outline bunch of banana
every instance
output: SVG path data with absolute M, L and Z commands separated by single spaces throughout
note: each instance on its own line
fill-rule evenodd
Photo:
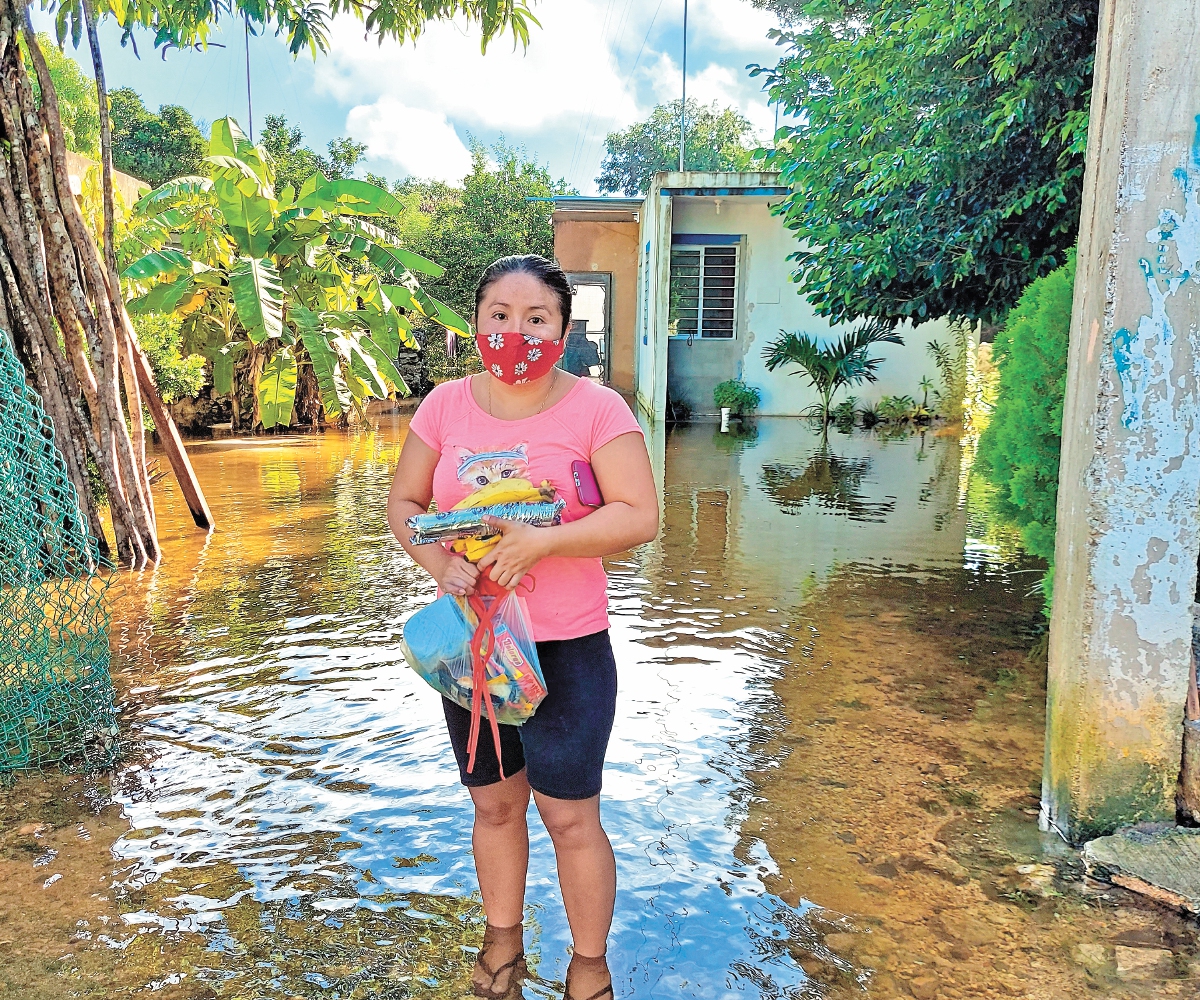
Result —
M 545 479 L 539 487 L 535 487 L 529 480 L 522 478 L 510 478 L 494 481 L 474 491 L 452 508 L 454 510 L 471 509 L 508 503 L 532 503 L 554 500 L 556 489 Z M 465 555 L 468 561 L 475 563 L 494 548 L 501 538 L 498 534 L 484 538 L 459 539 L 450 545 L 452 551 Z

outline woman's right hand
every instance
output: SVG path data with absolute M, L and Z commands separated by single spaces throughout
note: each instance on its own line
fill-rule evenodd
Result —
M 443 592 L 458 596 L 468 596 L 474 593 L 480 574 L 479 568 L 466 560 L 463 556 L 448 553 L 448 557 L 442 569 L 436 576 L 436 581 Z

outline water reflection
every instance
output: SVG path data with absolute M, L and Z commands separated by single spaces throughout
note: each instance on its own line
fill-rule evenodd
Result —
M 63 880 L 45 892 L 72 891 L 84 933 L 116 942 L 102 977 L 80 943 L 74 982 L 104 982 L 104 995 L 123 995 L 153 984 L 161 996 L 446 997 L 462 995 L 482 928 L 469 849 L 471 814 L 447 745 L 436 696 L 404 666 L 398 643 L 405 619 L 434 596 L 434 587 L 388 536 L 382 504 L 405 425 L 397 421 L 373 434 L 203 445 L 192 456 L 222 529 L 205 540 L 181 519 L 174 495 L 159 500 L 168 559 L 160 569 L 125 580 L 118 613 L 117 670 L 136 753 L 111 790 L 126 825 L 109 815 L 91 834 L 113 852 L 80 852 L 61 831 L 38 836 L 61 852 Z M 834 946 L 838 935 L 861 934 L 872 903 L 845 891 L 845 858 L 822 848 L 828 829 L 810 816 L 857 781 L 865 748 L 794 769 L 834 722 L 852 732 L 876 696 L 892 636 L 855 637 L 860 598 L 899 578 L 919 589 L 931 581 L 993 580 L 996 600 L 1017 605 L 1016 618 L 997 616 L 1000 633 L 1038 616 L 1013 596 L 997 554 L 970 538 L 954 440 L 842 438 L 825 450 L 804 422 L 762 420 L 755 435 L 715 444 L 711 427 L 682 428 L 649 440 L 662 472 L 664 530 L 657 544 L 610 561 L 614 650 L 621 668 L 618 720 L 609 755 L 603 813 L 618 859 L 620 888 L 609 959 L 619 995 L 809 997 L 883 982 L 878 964 Z M 529 904 L 531 997 L 561 991 L 569 941 L 548 838 L 533 814 Z M 902 684 L 890 696 L 944 719 L 965 704 L 958 689 L 924 675 L 918 697 Z M 816 715 L 845 654 L 862 684 Z M 24 893 L 37 894 L 48 869 L 13 868 Z M 831 650 L 823 624 L 841 615 L 844 645 Z M 986 636 L 986 603 L 960 622 Z M 816 620 L 807 612 L 829 592 L 842 595 Z M 102 879 L 114 889 L 101 901 L 87 887 Z M 79 790 L 80 807 L 79 826 L 93 822 Z M 872 870 L 892 861 L 864 854 Z
M 786 513 L 795 514 L 808 504 L 815 504 L 831 512 L 844 515 L 851 520 L 883 522 L 895 507 L 895 500 L 870 501 L 863 491 L 863 483 L 871 473 L 872 465 L 870 458 L 847 458 L 837 455 L 824 442 L 803 467 L 776 463 L 762 467 L 762 481 L 764 490 Z

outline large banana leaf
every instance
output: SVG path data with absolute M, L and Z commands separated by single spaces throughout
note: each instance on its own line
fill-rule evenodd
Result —
M 269 429 L 276 426 L 290 426 L 294 404 L 297 379 L 297 362 L 290 349 L 285 347 L 276 352 L 267 362 L 258 380 L 257 393 L 261 421 L 264 428 Z
M 373 332 L 369 334 L 362 334 L 359 338 L 359 342 L 363 348 L 375 361 L 381 374 L 392 383 L 400 394 L 409 396 L 409 389 L 395 362 L 395 358 L 398 351 L 398 338 L 392 340 L 385 318 L 382 314 L 373 314 L 377 321 L 370 324 Z M 382 333 L 381 339 L 377 340 L 374 333 L 377 328 Z
M 214 190 L 230 233 L 243 254 L 253 257 L 263 257 L 268 253 L 273 233 L 274 214 L 272 200 L 263 196 L 243 191 L 242 186 L 223 176 L 216 179 Z
M 283 303 L 284 289 L 278 272 L 273 262 L 267 259 L 258 259 L 243 257 L 228 275 L 238 316 L 250 340 L 257 345 L 269 337 L 279 338 L 283 332 Z
M 318 170 L 304 181 L 297 197 L 296 206 L 303 209 L 320 209 L 332 214 L 379 215 L 398 216 L 403 210 L 403 204 L 388 192 L 368 182 L 347 178 L 330 181 Z
M 242 155 L 217 153 L 206 158 L 214 167 L 213 189 L 229 232 L 243 253 L 251 257 L 262 258 L 268 253 L 274 231 L 276 206 L 267 166 L 258 160 L 257 153 L 244 140 L 239 147 Z M 216 137 L 217 123 L 213 123 L 214 139 L 209 149 L 221 149 Z
M 441 277 L 446 270 L 438 264 L 420 255 L 400 247 L 392 234 L 378 226 L 358 218 L 341 219 L 339 225 L 353 229 L 360 235 L 381 246 L 405 268 L 412 271 L 434 277 Z
M 248 169 L 251 176 L 257 179 L 267 197 L 274 198 L 273 182 L 274 173 L 264 147 L 254 145 L 242 131 L 234 119 L 226 117 L 214 122 L 211 128 L 208 159 L 211 163 L 220 158 L 236 162 L 235 169 Z
M 410 327 L 406 319 L 393 309 L 387 312 L 363 311 L 358 315 L 364 315 L 373 340 L 393 359 L 398 357 L 401 345 L 419 351 L 420 346 L 412 335 Z
M 142 315 L 150 313 L 171 313 L 178 305 L 195 287 L 191 276 L 185 276 L 155 284 L 146 294 L 130 300 L 125 305 L 131 315 Z
M 243 341 L 236 341 L 224 345 L 213 354 L 213 384 L 215 392 L 220 395 L 229 395 L 233 389 L 233 373 L 236 362 L 246 348 Z
M 310 358 L 318 384 L 326 417 L 335 418 L 348 411 L 351 406 L 351 393 L 341 369 L 341 357 L 328 341 L 321 327 L 319 316 L 301 304 L 295 304 L 288 313 L 295 324 L 301 340 Z
M 280 255 L 303 256 L 307 247 L 311 244 L 325 242 L 328 237 L 329 220 L 324 218 L 295 218 L 282 220 L 276 227 L 276 231 L 271 248 L 271 253 Z
M 191 259 L 179 250 L 166 247 L 160 250 L 151 251 L 129 265 L 122 273 L 122 277 L 139 281 L 143 281 L 163 275 L 188 273 L 192 273 L 193 267 Z
M 344 209 L 350 209 L 357 214 L 371 214 L 397 216 L 403 212 L 404 206 L 400 201 L 387 191 L 369 182 L 350 178 L 343 178 L 332 181 L 329 185 L 336 200 Z
M 460 336 L 466 338 L 472 335 L 470 324 L 454 310 L 449 306 L 420 289 L 413 289 L 413 295 L 421 312 L 446 328 L 452 330 Z
M 437 277 L 444 273 L 444 269 L 420 255 L 403 249 L 391 242 L 383 231 L 373 226 L 369 228 L 385 238 L 381 240 L 367 230 L 367 225 L 356 220 L 343 220 L 342 225 L 355 231 L 338 233 L 338 238 L 345 254 L 357 259 L 367 259 L 382 271 L 397 278 L 403 278 L 409 270 Z
M 362 341 L 369 338 L 351 338 L 346 338 L 349 351 L 351 373 L 365 383 L 369 390 L 369 394 L 377 398 L 384 399 L 389 395 L 390 389 L 379 369 L 376 359 L 367 349 Z
M 212 180 L 207 177 L 188 175 L 170 180 L 142 196 L 134 206 L 135 213 L 144 216 L 163 211 L 165 209 L 204 195 L 212 190 Z

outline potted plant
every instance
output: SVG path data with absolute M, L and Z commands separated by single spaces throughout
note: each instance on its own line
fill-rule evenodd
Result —
M 750 386 L 740 379 L 731 379 L 722 382 L 715 386 L 713 394 L 715 405 L 721 410 L 721 431 L 727 431 L 729 418 L 732 413 L 740 417 L 750 415 L 761 403 L 761 393 L 759 389 Z

